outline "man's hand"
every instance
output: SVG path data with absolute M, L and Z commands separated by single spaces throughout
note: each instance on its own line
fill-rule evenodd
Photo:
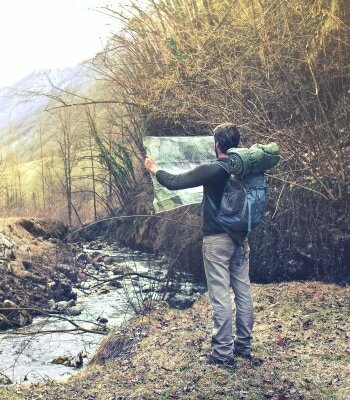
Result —
M 146 159 L 144 164 L 146 169 L 154 175 L 156 175 L 156 174 L 158 170 L 155 164 L 153 158 L 147 155 Z

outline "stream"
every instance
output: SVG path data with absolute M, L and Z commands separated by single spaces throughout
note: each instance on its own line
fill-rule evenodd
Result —
M 89 278 L 73 287 L 77 294 L 76 307 L 81 310 L 81 315 L 68 317 L 81 326 L 91 330 L 101 329 L 101 324 L 97 325 L 98 321 L 105 322 L 108 328 L 117 328 L 133 317 L 145 299 L 166 299 L 171 307 L 182 308 L 188 308 L 205 290 L 204 284 L 196 282 L 191 274 L 177 272 L 166 287 L 167 264 L 164 258 L 152 256 L 125 248 L 119 248 L 103 243 L 94 246 L 84 245 L 84 254 L 99 253 L 111 258 L 109 265 L 103 264 L 103 268 L 97 269 L 91 263 L 84 266 Z M 0 336 L 0 372 L 10 378 L 12 382 L 18 384 L 60 379 L 68 376 L 79 370 L 78 368 L 51 362 L 58 359 L 82 360 L 84 366 L 91 359 L 105 335 L 84 332 L 63 332 L 75 327 L 67 321 L 45 316 L 34 317 L 31 325 L 13 331 L 9 330 Z M 154 281 L 136 276 L 129 277 L 115 283 L 111 282 L 103 283 L 95 279 L 105 280 L 115 278 L 115 268 L 122 265 L 126 270 L 161 278 L 162 282 Z M 59 330 L 60 332 L 46 333 Z

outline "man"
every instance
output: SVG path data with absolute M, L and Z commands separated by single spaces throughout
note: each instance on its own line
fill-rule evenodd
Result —
M 186 173 L 175 175 L 162 170 L 158 170 L 152 158 L 147 156 L 145 163 L 145 168 L 155 175 L 160 184 L 171 190 L 179 190 L 203 185 L 203 210 L 202 215 L 203 249 L 203 258 L 209 295 L 213 309 L 213 318 L 212 351 L 207 361 L 211 364 L 225 364 L 229 366 L 234 365 L 234 355 L 251 358 L 251 347 L 253 320 L 253 305 L 251 295 L 251 287 L 249 277 L 249 246 L 246 239 L 241 249 L 237 249 L 237 245 L 230 238 L 216 219 L 214 211 L 208 199 L 209 196 L 218 208 L 220 204 L 224 187 L 229 175 L 224 166 L 220 166 L 216 163 L 202 165 Z M 214 130 L 214 139 L 217 161 L 228 164 L 227 149 L 239 146 L 240 134 L 238 129 L 234 124 L 227 123 L 217 126 Z M 234 342 L 232 336 L 232 323 L 233 319 L 230 292 L 232 287 L 235 297 L 236 312 L 235 319 L 236 330 Z M 235 256 L 239 250 L 241 262 L 237 264 Z

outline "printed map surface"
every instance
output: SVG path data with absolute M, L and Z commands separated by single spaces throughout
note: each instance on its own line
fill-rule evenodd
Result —
M 158 168 L 167 172 L 174 174 L 184 173 L 202 164 L 209 163 L 216 159 L 214 149 L 214 141 L 212 136 L 180 137 L 153 137 L 149 136 L 144 138 L 144 144 L 148 155 L 152 156 Z M 152 174 L 152 179 L 154 187 L 154 199 L 153 203 L 156 213 L 167 211 L 182 206 L 201 202 L 203 190 L 203 186 L 176 191 L 171 191 L 160 185 L 155 177 Z

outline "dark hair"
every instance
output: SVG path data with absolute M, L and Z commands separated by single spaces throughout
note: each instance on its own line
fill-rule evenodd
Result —
M 234 147 L 238 147 L 240 139 L 240 133 L 238 129 L 234 124 L 230 123 L 224 123 L 217 126 L 214 130 L 214 136 L 215 142 L 217 142 L 220 148 L 221 152 L 226 153 L 228 149 Z

